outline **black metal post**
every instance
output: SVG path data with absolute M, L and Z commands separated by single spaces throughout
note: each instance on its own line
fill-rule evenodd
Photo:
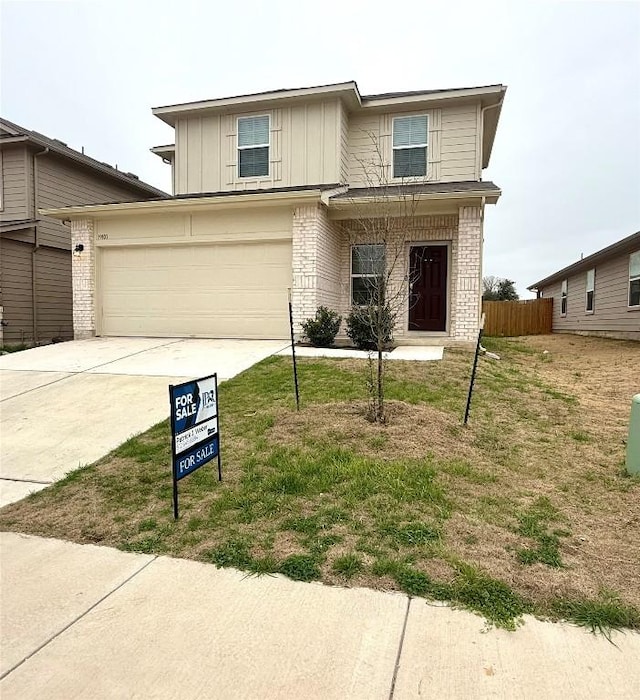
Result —
M 482 336 L 483 334 L 483 328 L 481 327 L 479 331 L 474 360 L 467 401 L 464 419 L 464 425 L 466 425 L 468 421 L 470 411 L 472 396 L 475 380 Z
M 176 477 L 175 466 L 176 457 L 175 446 L 175 425 L 174 412 L 172 402 L 172 395 L 173 385 L 169 385 L 170 406 L 171 428 L 172 454 L 171 459 L 171 467 L 173 483 L 173 504 L 174 520 L 178 520 L 178 481 Z
M 295 344 L 293 318 L 291 295 L 291 289 L 289 289 L 289 300 L 288 304 L 290 329 L 291 342 L 292 356 L 294 379 L 296 403 L 297 411 L 300 406 L 299 401 L 299 391 L 298 382 L 297 365 L 295 349 Z
M 218 475 L 219 481 L 222 481 L 221 462 L 220 446 L 221 444 L 220 436 L 219 417 L 219 398 L 218 391 L 217 372 L 214 376 L 215 382 L 216 408 L 216 418 L 217 430 L 218 450 L 217 458 L 218 468 Z

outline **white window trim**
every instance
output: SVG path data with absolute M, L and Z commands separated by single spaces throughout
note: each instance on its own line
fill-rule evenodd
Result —
M 391 158 L 392 180 L 422 180 L 427 178 L 429 169 L 429 148 L 428 144 L 429 136 L 429 114 L 425 113 L 419 114 L 408 114 L 395 117 L 392 118 L 391 141 Z M 414 144 L 407 146 L 393 146 L 393 138 L 396 120 L 412 117 L 426 117 L 427 133 L 427 139 L 425 143 L 418 144 Z M 410 176 L 404 177 L 395 175 L 394 168 L 394 151 L 399 150 L 415 149 L 413 148 L 425 148 L 425 176 Z
M 586 277 L 585 300 L 585 314 L 591 315 L 594 314 L 595 308 L 595 297 L 596 275 L 596 267 L 586 271 Z M 593 295 L 593 304 L 592 309 L 588 310 L 588 293 L 591 291 Z M 588 278 L 590 272 L 593 272 L 593 288 L 591 289 L 588 288 Z
M 561 311 L 560 316 L 563 318 L 567 316 L 568 302 L 568 279 L 564 279 L 561 283 Z M 564 313 L 562 309 L 563 304 L 564 300 Z
M 238 152 L 237 161 L 237 178 L 243 180 L 251 180 L 268 179 L 271 174 L 271 114 L 257 114 L 255 115 L 250 115 L 238 116 L 236 119 L 236 147 Z M 239 151 L 243 150 L 259 148 L 263 148 L 268 147 L 268 169 L 266 175 L 254 176 L 242 176 L 240 173 L 240 158 Z M 249 119 L 262 118 L 264 117 L 268 118 L 268 142 L 260 144 L 253 144 L 249 146 L 239 146 L 239 122 L 244 119 Z
M 628 275 L 627 294 L 627 298 L 628 310 L 635 311 L 640 309 L 640 304 L 634 305 L 629 304 L 630 300 L 631 282 L 640 279 L 640 274 L 632 277 L 631 272 L 631 259 L 633 255 L 640 255 L 640 251 L 636 251 L 629 254 L 629 266 Z
M 367 247 L 376 246 L 383 247 L 385 256 L 384 259 L 386 271 L 386 247 L 384 243 L 358 243 L 350 246 L 350 302 L 351 306 L 357 306 L 362 307 L 367 305 L 355 304 L 353 294 L 353 278 L 377 278 L 381 276 L 374 273 L 353 273 L 353 251 L 355 248 L 367 246 Z

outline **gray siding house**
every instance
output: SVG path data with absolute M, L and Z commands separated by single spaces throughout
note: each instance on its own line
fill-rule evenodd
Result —
M 640 231 L 631 235 L 531 285 L 527 289 L 537 292 L 538 297 L 553 298 L 553 331 L 636 340 L 640 341 Z
M 29 130 L 0 118 L 0 345 L 48 343 L 55 339 L 69 339 L 73 338 L 71 252 L 71 236 L 69 224 L 38 214 L 41 209 L 62 206 L 131 201 L 166 196 L 164 192 L 141 181 L 133 174 L 120 171 L 70 148 L 62 142 Z

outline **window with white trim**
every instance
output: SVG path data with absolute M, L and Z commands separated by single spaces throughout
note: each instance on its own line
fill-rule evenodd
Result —
M 594 309 L 595 297 L 595 269 L 587 270 L 586 277 L 586 287 L 585 310 L 586 313 L 593 313 Z
M 568 280 L 564 279 L 566 280 L 562 280 L 561 289 L 561 316 L 566 316 L 567 312 L 567 306 L 568 284 Z
M 265 177 L 269 175 L 270 122 L 269 115 L 252 117 L 240 117 L 237 124 L 238 172 L 238 177 L 247 178 Z
M 425 177 L 427 172 L 428 124 L 427 115 L 399 117 L 393 118 L 393 135 L 392 139 L 393 161 L 393 178 L 420 177 Z
M 362 306 L 378 303 L 382 296 L 383 291 L 385 263 L 385 245 L 353 245 L 351 251 L 351 299 L 353 305 Z
M 631 253 L 629 259 L 629 272 L 628 303 L 629 307 L 640 307 L 640 251 Z

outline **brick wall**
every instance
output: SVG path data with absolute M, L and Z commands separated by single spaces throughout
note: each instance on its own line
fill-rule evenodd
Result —
M 340 261 L 341 245 L 340 234 L 335 225 L 328 219 L 324 205 L 312 205 L 294 209 L 292 232 L 292 254 L 293 276 L 292 301 L 295 332 L 299 335 L 301 331 L 300 324 L 314 315 L 319 305 L 324 305 L 334 309 L 338 307 L 341 296 L 340 279 Z
M 456 307 L 456 323 L 453 335 L 457 341 L 473 343 L 477 338 L 481 308 L 482 242 L 482 225 L 483 213 L 481 207 L 460 207 L 459 212 L 458 241 L 459 258 L 456 285 L 457 294 Z
M 84 248 L 81 253 L 72 255 L 73 303 L 73 322 L 75 339 L 83 339 L 95 336 L 96 330 L 95 299 L 95 249 L 93 231 L 93 219 L 82 219 L 71 222 L 71 249 L 74 250 L 77 244 L 82 244 Z

